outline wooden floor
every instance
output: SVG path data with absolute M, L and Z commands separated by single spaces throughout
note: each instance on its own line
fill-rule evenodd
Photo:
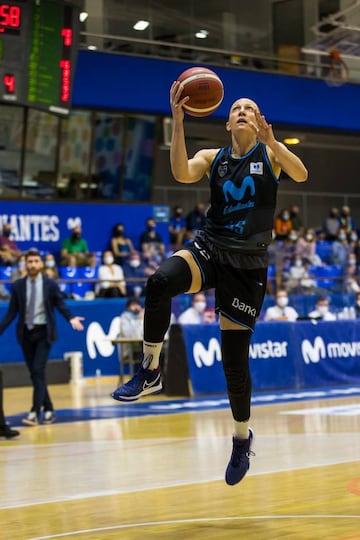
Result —
M 51 391 L 58 410 L 62 409 L 62 420 L 50 426 L 22 427 L 20 438 L 10 441 L 0 440 L 0 538 L 6 540 L 32 540 L 61 538 L 84 540 L 122 539 L 191 540 L 233 540 L 237 539 L 360 540 L 360 396 L 253 406 L 252 426 L 255 432 L 255 453 L 249 473 L 239 485 L 230 487 L 224 483 L 224 473 L 231 450 L 232 427 L 229 408 L 219 407 L 216 397 L 208 400 L 209 411 L 190 403 L 179 408 L 177 403 L 164 403 L 165 396 L 150 398 L 130 407 L 115 402 L 108 396 L 116 385 L 116 379 L 53 387 Z M 8 419 L 29 409 L 30 388 L 5 390 L 5 406 Z M 74 421 L 70 411 L 85 409 L 90 418 Z M 108 417 L 91 419 L 92 411 L 101 412 Z M 134 407 L 136 412 L 149 416 L 129 416 Z M 151 405 L 151 410 L 146 410 L 145 403 Z

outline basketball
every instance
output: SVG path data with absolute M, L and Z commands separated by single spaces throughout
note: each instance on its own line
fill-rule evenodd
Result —
M 190 115 L 196 117 L 204 117 L 209 115 L 215 111 L 220 105 L 224 96 L 224 90 L 222 82 L 218 75 L 211 70 L 203 67 L 193 67 L 182 72 L 178 79 L 184 87 L 181 97 L 189 96 L 190 99 L 184 104 L 183 109 Z

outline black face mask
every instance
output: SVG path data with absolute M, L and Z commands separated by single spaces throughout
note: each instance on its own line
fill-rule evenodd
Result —
M 5 237 L 9 237 L 11 234 L 11 230 L 5 230 L 3 233 L 3 234 Z
M 79 233 L 73 233 L 72 236 L 73 239 L 76 240 L 80 239 L 81 238 L 81 234 Z
M 124 235 L 124 231 L 121 229 L 120 229 L 116 231 L 116 236 L 120 237 Z
M 150 232 L 155 230 L 155 227 L 153 226 L 147 226 L 147 231 L 149 231 Z

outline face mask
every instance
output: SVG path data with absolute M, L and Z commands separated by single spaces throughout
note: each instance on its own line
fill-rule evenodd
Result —
M 153 226 L 149 226 L 151 225 L 147 226 L 147 231 L 149 231 L 150 232 L 155 230 L 155 227 Z
M 194 308 L 197 312 L 201 313 L 205 310 L 206 306 L 206 302 L 202 301 L 198 301 L 194 303 Z
M 112 264 L 114 261 L 113 257 L 109 256 L 108 257 L 104 257 L 104 263 L 107 264 Z
M 282 306 L 282 308 L 287 306 L 288 304 L 288 298 L 286 297 L 280 297 L 277 299 L 277 303 L 281 308 Z
M 79 233 L 73 233 L 72 236 L 73 239 L 77 239 L 76 240 L 81 238 L 81 234 Z
M 5 230 L 3 233 L 3 234 L 5 237 L 9 237 L 11 234 L 11 230 Z
M 45 261 L 45 267 L 50 268 L 51 268 L 55 267 L 55 261 L 53 260 L 49 260 Z
M 292 234 L 289 236 L 290 240 L 295 241 L 297 240 L 297 235 Z
M 119 236 L 123 236 L 124 232 L 124 230 L 120 229 L 119 228 L 116 232 L 116 235 Z
M 341 241 L 346 239 L 346 236 L 342 234 L 338 237 L 340 241 L 341 239 Z
M 141 262 L 138 260 L 131 260 L 130 262 L 129 260 L 129 265 L 133 268 L 138 268 L 140 266 Z
M 300 267 L 302 266 L 302 262 L 300 259 L 295 261 L 295 265 L 296 267 Z
M 348 265 L 356 265 L 356 259 L 349 259 L 348 261 Z
M 357 241 L 357 235 L 351 235 L 350 237 L 351 241 Z
M 359 299 L 356 303 L 357 307 L 359 307 L 360 309 L 360 301 Z
M 182 211 L 176 211 L 175 215 L 178 217 L 180 217 L 182 215 Z
M 328 311 L 328 306 L 320 305 L 322 306 L 318 306 L 318 312 L 319 312 L 321 316 L 325 316 Z
M 313 240 L 313 236 L 311 234 L 307 234 L 306 236 L 306 240 L 308 241 L 312 241 Z
M 27 264 L 23 261 L 20 261 L 18 264 L 18 268 L 20 269 L 24 269 L 26 265 Z
M 289 220 L 289 216 L 290 218 L 289 214 L 284 213 L 282 216 L 283 219 L 285 220 Z

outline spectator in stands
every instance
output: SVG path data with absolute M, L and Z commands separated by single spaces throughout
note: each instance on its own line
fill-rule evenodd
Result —
M 320 266 L 322 263 L 321 258 L 317 255 L 316 250 L 317 248 L 315 232 L 313 228 L 309 228 L 305 230 L 304 235 L 300 235 L 296 243 L 295 254 L 303 260 L 311 264 Z
M 275 219 L 274 227 L 275 235 L 275 240 L 284 240 L 288 238 L 290 233 L 292 229 L 292 223 L 290 217 L 290 212 L 288 208 L 283 208 L 278 214 Z
M 184 238 L 186 231 L 186 221 L 183 214 L 183 208 L 180 206 L 174 206 L 173 214 L 170 219 L 169 226 L 170 249 L 174 251 L 178 249 L 182 246 L 184 242 Z
M 5 265 L 15 265 L 18 259 L 21 254 L 21 251 L 17 245 L 15 241 L 10 239 L 11 233 L 11 225 L 8 223 L 4 223 L 2 229 L 2 235 L 0 235 L 0 264 Z
M 114 258 L 111 250 L 103 251 L 102 260 L 102 264 L 99 268 L 98 276 L 99 282 L 96 287 L 96 296 L 104 298 L 126 297 L 126 287 L 123 269 L 120 265 L 114 263 Z
M 156 230 L 156 221 L 152 218 L 148 218 L 146 221 L 146 229 L 140 236 L 140 247 L 141 253 L 143 258 L 150 262 L 155 262 L 158 266 L 165 256 L 165 245 L 162 237 Z
M 124 312 L 120 315 L 119 337 L 134 338 L 141 340 L 143 339 L 143 331 L 144 311 L 141 302 L 138 297 L 131 297 L 127 300 Z M 127 361 L 131 359 L 134 361 L 140 361 L 142 350 L 142 343 L 140 340 L 139 343 L 125 343 L 121 345 L 121 359 Z
M 86 266 L 89 254 L 88 244 L 86 240 L 82 237 L 82 230 L 80 226 L 75 226 L 72 230 L 71 235 L 63 241 L 61 249 L 61 265 L 67 265 L 69 256 L 73 254 L 76 258 L 77 264 L 79 266 Z
M 12 282 L 16 280 L 26 276 L 27 275 L 25 254 L 21 254 L 18 258 L 16 268 L 12 271 L 11 276 L 11 280 Z
M 315 309 L 308 314 L 308 317 L 312 319 L 328 321 L 336 321 L 336 315 L 329 310 L 329 298 L 326 296 L 321 296 L 317 299 Z
M 180 314 L 178 318 L 178 323 L 183 324 L 195 324 L 212 323 L 216 322 L 214 310 L 208 309 L 206 295 L 201 292 L 193 295 L 192 298 L 192 305 Z
M 124 262 L 128 259 L 130 253 L 135 252 L 134 247 L 131 239 L 126 236 L 125 226 L 121 223 L 119 223 L 114 226 L 112 234 L 111 243 L 111 249 L 116 263 L 122 266 Z
M 345 232 L 347 236 L 348 237 L 349 237 L 352 231 L 356 231 L 355 225 L 351 215 L 351 211 L 349 206 L 345 205 L 343 206 L 342 206 L 339 218 L 340 229 L 341 228 L 346 231 Z
M 128 296 L 135 296 L 139 297 L 145 295 L 146 282 L 149 276 L 153 274 L 155 270 L 147 265 L 142 261 L 140 253 L 136 251 L 130 254 L 128 259 L 123 266 L 124 276 L 125 274 L 127 292 Z
M 264 319 L 266 321 L 296 321 L 298 317 L 297 311 L 292 307 L 288 305 L 289 301 L 288 292 L 284 289 L 279 289 L 276 294 L 275 301 L 275 305 L 268 307 L 265 312 Z
M 44 274 L 48 277 L 52 279 L 58 279 L 59 277 L 59 273 L 57 267 L 55 258 L 53 254 L 51 253 L 47 253 L 44 257 Z
M 344 269 L 344 272 L 342 278 L 342 287 L 340 283 L 338 289 L 342 292 L 347 294 L 356 293 L 360 292 L 359 277 L 358 279 L 357 270 L 356 258 L 355 254 L 350 252 L 348 255 L 347 263 Z
M 194 239 L 198 231 L 204 227 L 206 219 L 205 206 L 203 203 L 197 203 L 192 211 L 189 212 L 186 217 L 186 239 L 190 240 Z
M 337 207 L 332 207 L 329 211 L 329 215 L 324 221 L 323 226 L 323 230 L 325 234 L 325 240 L 332 241 L 336 239 L 338 235 L 340 227 L 339 215 L 339 211 Z
M 300 215 L 300 209 L 298 205 L 295 204 L 291 206 L 290 213 L 290 217 L 292 226 L 292 230 L 296 231 L 299 233 L 301 233 L 303 229 L 303 224 L 302 219 Z
M 340 266 L 344 267 L 347 261 L 348 255 L 352 249 L 347 240 L 346 230 L 340 227 L 337 239 L 333 241 L 331 249 L 331 254 L 330 258 L 331 264 Z
M 311 278 L 309 270 L 309 263 L 304 261 L 299 255 L 296 255 L 293 260 L 288 270 L 288 279 L 286 284 L 286 288 L 288 292 L 301 294 L 305 293 L 309 293 L 314 291 L 316 287 L 315 281 Z
M 360 292 L 356 294 L 355 299 L 355 312 L 356 318 L 360 318 Z

